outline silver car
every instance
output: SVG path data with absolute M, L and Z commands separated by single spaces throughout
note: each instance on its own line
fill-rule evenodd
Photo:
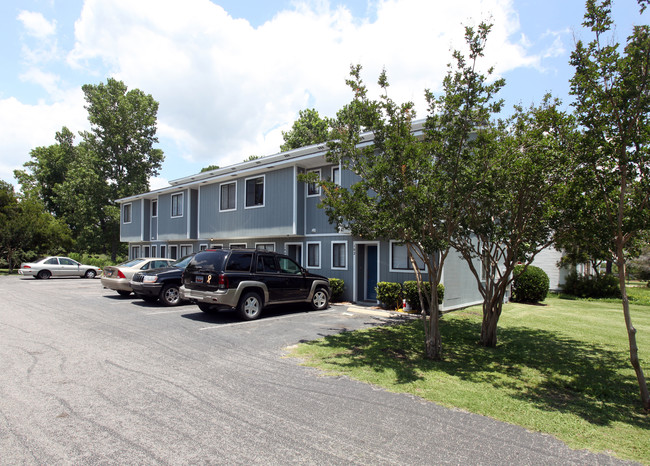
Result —
M 85 265 L 67 257 L 49 256 L 34 262 L 26 263 L 22 263 L 18 272 L 21 275 L 33 276 L 38 279 L 47 279 L 51 277 L 75 276 L 89 278 L 94 278 L 101 273 L 101 268 L 90 265 Z
M 108 266 L 104 268 L 104 273 L 101 282 L 104 288 L 114 290 L 122 296 L 129 296 L 133 290 L 130 285 L 130 281 L 133 275 L 137 272 L 168 266 L 175 260 L 164 258 L 137 258 L 115 266 Z

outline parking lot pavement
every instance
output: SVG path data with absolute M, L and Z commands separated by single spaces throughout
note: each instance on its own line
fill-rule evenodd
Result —
M 326 377 L 317 370 L 303 367 L 295 359 L 282 357 L 284 347 L 341 331 L 379 325 L 406 317 L 378 310 L 339 305 L 317 313 L 300 306 L 269 309 L 260 320 L 243 323 L 231 312 L 204 314 L 191 304 L 172 309 L 160 307 L 102 289 L 100 280 L 68 279 L 38 280 L 14 277 L 0 277 L 0 425 L 0 464 L 405 464 L 620 464 L 609 456 L 571 450 L 553 438 L 468 413 L 446 409 L 414 397 L 389 392 L 342 377 Z

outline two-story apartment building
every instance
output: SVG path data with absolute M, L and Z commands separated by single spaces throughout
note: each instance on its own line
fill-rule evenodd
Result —
M 263 248 L 287 254 L 311 271 L 333 278 L 343 279 L 345 283 L 345 299 L 356 302 L 376 301 L 375 285 L 380 281 L 402 282 L 415 279 L 407 260 L 406 247 L 395 241 L 370 241 L 354 237 L 330 224 L 324 211 L 317 207 L 321 196 L 319 186 L 298 181 L 298 173 L 315 172 L 344 186 L 350 186 L 355 180 L 356 175 L 338 165 L 329 164 L 326 159 L 327 146 L 314 145 L 173 180 L 168 187 L 117 200 L 121 207 L 121 241 L 129 243 L 129 257 L 156 256 L 179 258 L 190 253 L 210 248 Z M 456 254 L 450 254 L 445 265 L 443 280 L 445 288 L 444 309 L 452 309 L 482 302 L 474 278 L 464 261 Z

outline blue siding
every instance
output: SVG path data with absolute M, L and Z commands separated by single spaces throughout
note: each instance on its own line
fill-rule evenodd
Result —
M 160 195 L 158 205 L 158 240 L 179 240 L 188 238 L 189 234 L 188 229 L 188 217 L 189 213 L 188 204 L 188 190 L 184 189 L 176 192 Z M 172 218 L 172 196 L 183 192 L 183 209 L 182 216 Z
M 143 216 L 142 207 L 142 200 L 135 200 L 132 202 L 125 202 L 120 207 L 120 216 L 121 220 L 120 225 L 120 235 L 121 241 L 129 242 L 136 241 L 141 241 L 143 233 L 142 230 L 142 220 Z M 124 205 L 131 204 L 131 223 L 124 223 L 123 212 L 124 214 Z

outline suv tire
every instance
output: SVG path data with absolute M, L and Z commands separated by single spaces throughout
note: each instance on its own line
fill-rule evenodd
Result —
M 161 303 L 165 306 L 176 306 L 180 304 L 181 300 L 180 298 L 179 285 L 173 284 L 165 285 L 161 291 L 159 298 Z
M 243 296 L 239 302 L 238 310 L 241 317 L 245 320 L 253 320 L 257 319 L 260 315 L 262 310 L 263 304 L 259 294 L 252 292 L 246 292 Z
M 314 310 L 324 310 L 328 308 L 329 302 L 329 296 L 326 290 L 320 288 L 315 291 L 311 301 L 311 305 Z

